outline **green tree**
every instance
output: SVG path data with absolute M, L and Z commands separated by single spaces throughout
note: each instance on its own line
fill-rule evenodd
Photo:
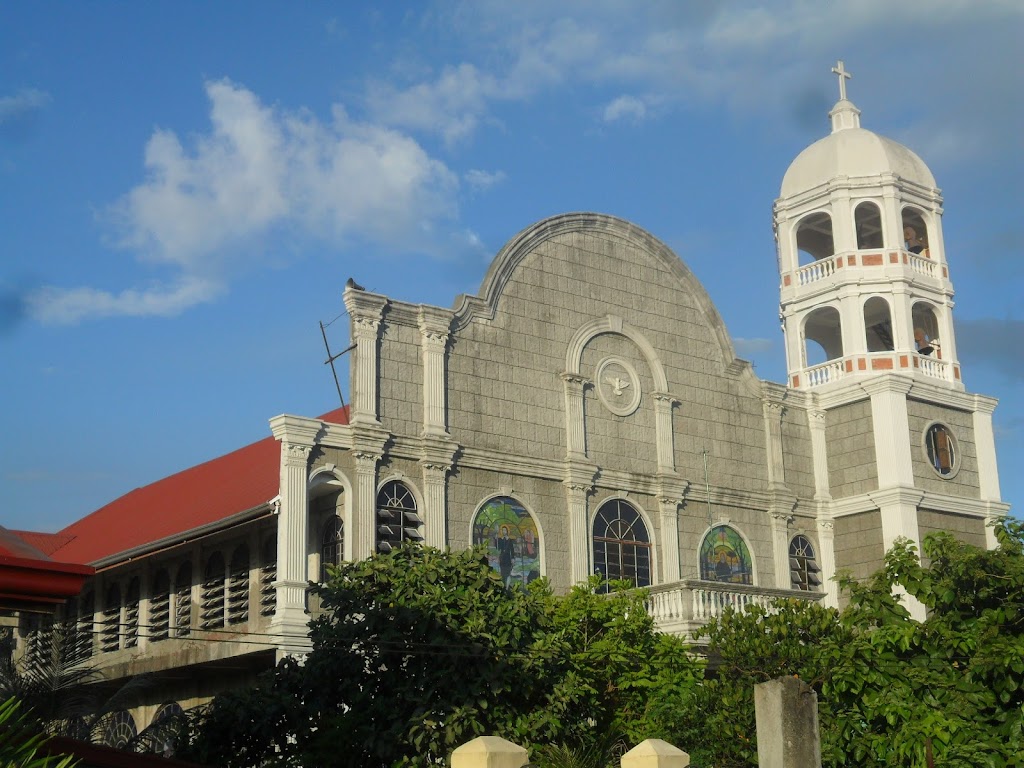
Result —
M 808 603 L 781 603 L 771 610 L 756 608 L 744 613 L 729 613 L 707 627 L 712 664 L 717 670 L 695 690 L 693 705 L 680 709 L 667 739 L 684 746 L 700 761 L 722 767 L 756 765 L 753 685 L 786 674 L 797 674 L 817 690 L 825 766 L 909 766 L 924 768 L 929 743 L 936 765 L 998 767 L 1024 765 L 1024 525 L 1010 520 L 996 527 L 999 548 L 989 551 L 965 544 L 947 533 L 930 534 L 923 543 L 925 565 L 908 542 L 900 542 L 888 553 L 884 568 L 865 584 L 842 580 L 850 602 L 841 613 Z M 894 586 L 921 601 L 929 611 L 925 622 L 914 621 L 894 591 Z
M 408 545 L 389 554 L 339 566 L 319 591 L 325 614 L 311 623 L 312 651 L 302 664 L 286 660 L 255 689 L 219 696 L 196 723 L 187 756 L 220 765 L 426 766 L 443 761 L 454 748 L 480 734 L 497 734 L 526 745 L 561 743 L 585 751 L 602 742 L 640 738 L 645 728 L 654 729 L 650 699 L 661 689 L 695 680 L 694 665 L 680 640 L 655 633 L 640 592 L 633 590 L 596 594 L 597 583 L 577 588 L 565 597 L 554 597 L 543 581 L 508 590 L 480 551 L 447 552 Z

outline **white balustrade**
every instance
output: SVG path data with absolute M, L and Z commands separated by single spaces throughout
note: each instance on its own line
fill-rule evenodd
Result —
M 803 377 L 806 382 L 806 387 L 811 388 L 823 385 L 840 379 L 843 375 L 844 371 L 842 359 L 828 361 L 823 364 L 806 369 L 803 374 Z
M 796 274 L 797 284 L 801 286 L 807 285 L 830 276 L 836 271 L 835 258 L 831 257 L 830 258 L 819 260 L 798 269 Z
M 924 375 L 947 381 L 951 380 L 952 365 L 948 362 L 934 357 L 922 355 L 915 355 L 919 369 Z
M 920 255 L 911 253 L 909 256 L 909 263 L 912 270 L 920 274 L 930 277 L 936 277 L 938 272 L 937 264 L 932 259 L 924 257 Z

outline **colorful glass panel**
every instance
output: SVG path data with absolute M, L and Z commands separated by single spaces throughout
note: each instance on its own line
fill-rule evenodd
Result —
M 721 525 L 713 528 L 706 536 L 702 544 L 700 554 L 700 563 L 701 579 L 705 580 L 741 584 L 752 584 L 752 566 L 748 548 L 739 533 L 730 526 Z
M 514 498 L 503 496 L 490 499 L 477 513 L 473 527 L 473 545 L 485 547 L 490 565 L 499 572 L 506 586 L 513 584 L 526 584 L 540 577 L 540 535 L 535 521 L 526 509 Z

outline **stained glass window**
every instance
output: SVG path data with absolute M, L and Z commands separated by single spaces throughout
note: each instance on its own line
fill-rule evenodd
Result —
M 506 586 L 513 584 L 526 584 L 540 577 L 540 536 L 536 523 L 528 511 L 514 497 L 500 496 L 488 500 L 477 513 L 473 526 L 473 545 L 486 547 L 489 564 L 499 572 Z
M 639 587 L 649 586 L 651 582 L 651 545 L 648 533 L 638 511 L 627 502 L 614 498 L 602 505 L 596 515 L 593 532 L 594 562 L 595 572 L 610 580 L 627 580 Z
M 744 584 L 752 584 L 752 563 L 746 544 L 738 532 L 729 525 L 714 526 L 705 537 L 700 550 L 700 572 L 702 580 Z

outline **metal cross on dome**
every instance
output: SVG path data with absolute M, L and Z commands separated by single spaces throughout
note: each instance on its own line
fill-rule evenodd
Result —
M 831 69 L 831 72 L 837 75 L 839 79 L 840 100 L 846 100 L 847 96 L 846 91 L 846 81 L 852 77 L 851 73 L 845 70 L 844 63 L 842 60 L 838 60 L 836 66 Z

